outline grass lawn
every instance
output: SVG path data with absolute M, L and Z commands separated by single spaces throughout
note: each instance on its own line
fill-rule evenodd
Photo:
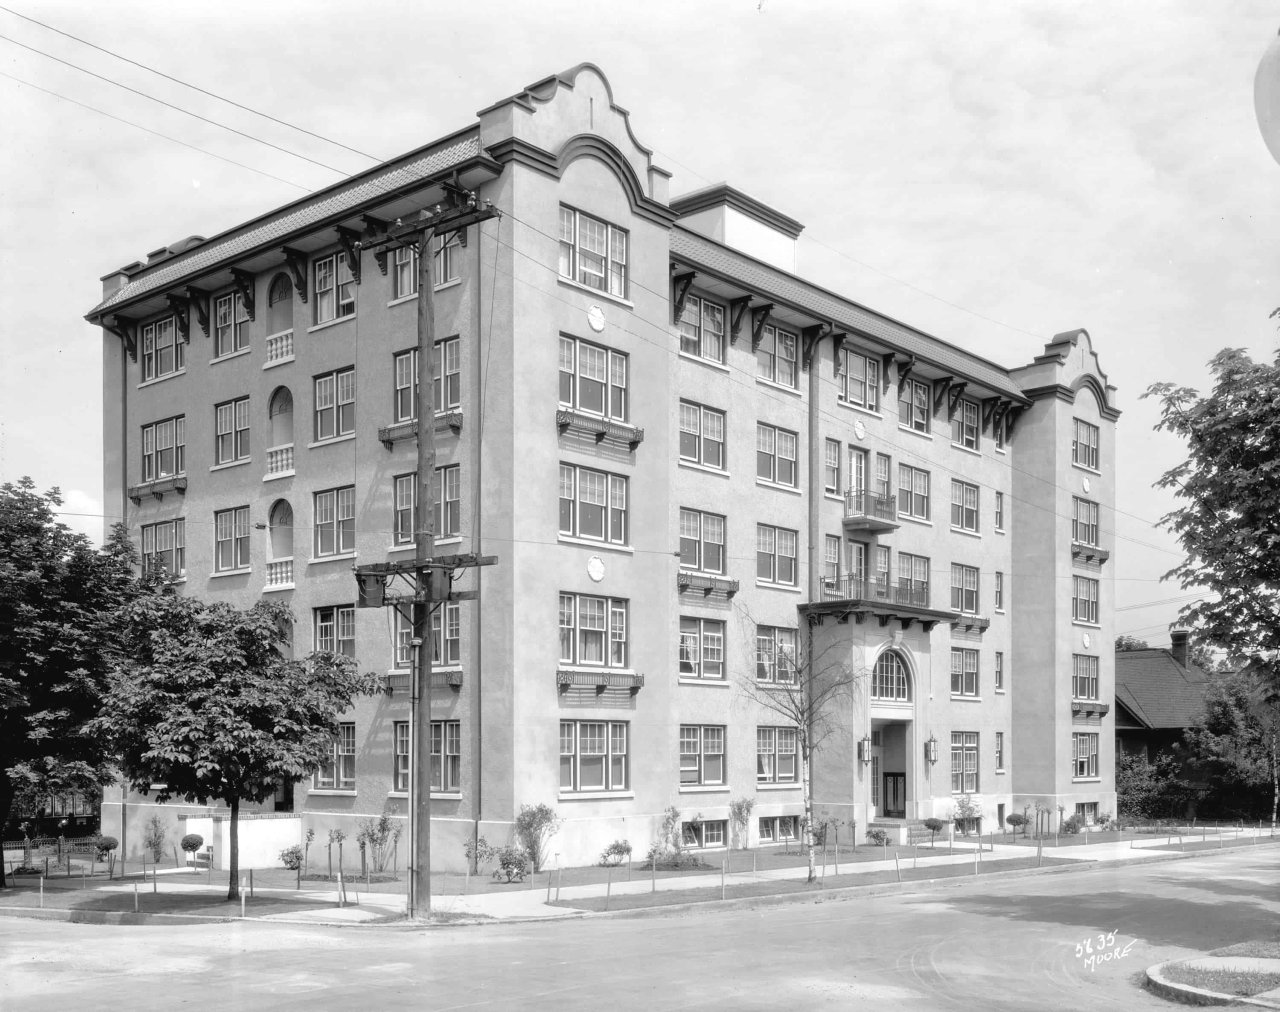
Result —
M 1166 965 L 1162 973 L 1167 979 L 1206 990 L 1241 997 L 1250 997 L 1280 987 L 1280 973 L 1264 973 L 1240 970 L 1195 968 L 1180 964 Z

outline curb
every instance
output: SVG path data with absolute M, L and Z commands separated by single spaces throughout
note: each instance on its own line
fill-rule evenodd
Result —
M 1191 985 L 1169 980 L 1163 974 L 1164 968 L 1185 960 L 1171 960 L 1147 968 L 1145 975 L 1148 989 L 1160 996 L 1183 1004 L 1201 1006 L 1216 1006 L 1239 1005 L 1265 1009 L 1280 1009 L 1280 1005 L 1266 1000 L 1209 991 Z

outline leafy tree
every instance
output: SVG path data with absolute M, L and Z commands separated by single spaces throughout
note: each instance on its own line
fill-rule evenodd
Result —
M 1207 798 L 1227 815 L 1257 814 L 1270 802 L 1270 818 L 1274 828 L 1280 803 L 1280 689 L 1252 669 L 1213 676 L 1206 687 L 1204 720 L 1201 726 L 1188 729 L 1183 736 L 1191 764 L 1208 784 Z
M 85 728 L 97 712 L 108 674 L 113 616 L 118 605 L 142 592 L 134 573 L 137 557 L 119 527 L 101 551 L 57 520 L 55 512 L 62 502 L 57 488 L 40 495 L 30 477 L 0 486 L 0 826 L 6 822 L 16 794 L 32 796 L 76 790 L 87 791 L 112 781 L 112 770 L 103 740 Z M 0 889 L 7 884 L 0 863 Z
M 1178 536 L 1187 559 L 1168 574 L 1185 588 L 1207 589 L 1204 599 L 1182 609 L 1182 621 L 1189 621 L 1202 639 L 1227 650 L 1229 655 L 1252 663 L 1259 676 L 1274 686 L 1280 685 L 1280 499 L 1280 353 L 1273 364 L 1255 363 L 1241 348 L 1221 350 L 1210 362 L 1215 384 L 1211 393 L 1203 396 L 1193 389 L 1166 383 L 1151 385 L 1145 395 L 1160 400 L 1161 418 L 1156 428 L 1185 438 L 1189 457 L 1162 475 L 1156 486 L 1171 490 L 1185 504 L 1164 517 L 1161 524 Z
M 738 679 L 739 690 L 751 701 L 780 718 L 785 725 L 796 729 L 800 763 L 800 776 L 804 814 L 802 832 L 808 867 L 807 882 L 816 881 L 815 832 L 811 770 L 814 754 L 828 738 L 842 728 L 840 716 L 852 697 L 857 676 L 850 666 L 842 661 L 836 640 L 824 649 L 814 649 L 811 629 L 805 629 L 798 639 L 794 656 L 780 649 L 771 660 L 775 673 L 771 681 L 760 681 L 757 670 L 744 672 Z
M 247 611 L 169 593 L 139 598 L 123 612 L 128 629 L 96 729 L 116 745 L 129 784 L 145 794 L 155 782 L 167 785 L 156 794 L 161 803 L 174 796 L 204 805 L 211 798 L 224 800 L 231 812 L 229 899 L 238 899 L 238 818 L 241 801 L 261 802 L 272 795 L 278 782 L 293 782 L 313 772 L 329 755 L 338 716 L 350 707 L 355 696 L 377 691 L 378 681 L 374 674 L 360 674 L 352 658 L 320 651 L 300 660 L 287 659 L 281 651 L 289 642 L 292 616 L 284 604 L 261 601 Z
M 1118 652 L 1124 652 L 1149 649 L 1149 644 L 1145 641 L 1129 635 L 1121 635 L 1116 637 L 1115 644 L 1115 650 Z
M 1143 753 L 1131 753 L 1118 748 L 1116 753 L 1115 774 L 1118 814 L 1126 818 L 1156 818 L 1167 814 L 1185 797 L 1186 791 L 1180 779 L 1177 758 L 1167 753 L 1158 755 L 1153 762 Z

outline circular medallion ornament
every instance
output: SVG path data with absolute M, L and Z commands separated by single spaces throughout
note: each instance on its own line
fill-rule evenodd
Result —
M 858 440 L 862 440 L 865 438 L 866 430 L 865 424 L 859 419 L 854 421 L 854 434 Z
M 603 331 L 605 326 L 605 318 L 603 310 L 597 305 L 593 305 L 588 309 L 587 316 L 588 324 L 594 332 L 599 333 Z
M 605 573 L 605 566 L 603 560 L 598 556 L 593 556 L 589 558 L 586 568 L 589 578 L 594 582 L 598 583 L 603 580 Z
M 1090 481 L 1087 477 L 1082 478 L 1082 488 L 1085 493 L 1089 493 L 1091 488 Z
M 1091 637 L 1087 632 L 1082 634 L 1082 644 L 1084 649 L 1089 649 L 1091 642 Z

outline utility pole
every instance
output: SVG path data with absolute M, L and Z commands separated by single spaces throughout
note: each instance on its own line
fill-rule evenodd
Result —
M 410 578 L 412 643 L 410 693 L 411 706 L 410 735 L 409 889 L 407 911 L 410 919 L 427 919 L 430 915 L 430 793 L 431 771 L 430 732 L 430 693 L 432 666 L 431 614 L 434 607 L 451 600 L 475 599 L 475 591 L 450 592 L 451 571 L 495 564 L 497 557 L 469 555 L 434 558 L 434 495 L 436 451 L 433 385 L 436 359 L 432 245 L 436 235 L 449 237 L 497 214 L 491 205 L 481 209 L 475 193 L 446 183 L 444 189 L 450 205 L 422 211 L 418 220 L 404 226 L 400 221 L 384 236 L 362 245 L 385 257 L 392 248 L 408 246 L 417 250 L 417 367 L 416 371 L 417 483 L 415 490 L 415 560 L 411 563 L 376 564 L 356 567 L 360 607 L 402 606 L 405 596 L 385 596 L 388 578 Z

